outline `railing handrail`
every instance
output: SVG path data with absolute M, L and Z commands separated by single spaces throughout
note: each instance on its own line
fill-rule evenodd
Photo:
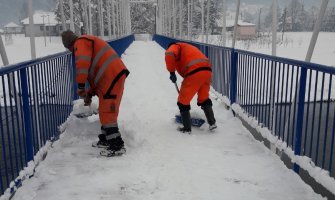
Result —
M 56 59 L 63 56 L 70 54 L 72 53 L 68 51 L 64 51 L 66 52 L 62 52 L 46 56 L 38 58 L 32 60 L 24 61 L 6 66 L 0 68 L 0 75 L 3 74 L 11 73 L 27 67 L 28 66 L 41 63 L 47 61 L 51 59 Z
M 234 49 L 230 47 L 226 47 L 210 44 L 203 43 L 195 41 L 181 39 L 177 39 L 166 36 L 155 34 L 158 36 L 160 36 L 168 38 L 172 40 L 201 45 L 210 47 L 219 48 L 226 50 L 234 51 L 239 53 L 241 54 L 254 56 L 269 59 L 273 61 L 282 62 L 286 64 L 288 64 L 305 68 L 327 73 L 335 74 L 335 66 L 332 66 L 309 62 L 287 58 L 282 57 L 278 56 L 274 56 L 266 54 L 253 52 L 235 48 L 236 49 Z
M 120 40 L 125 39 L 131 35 L 128 35 L 120 38 L 116 38 L 109 40 L 105 41 L 108 43 L 115 41 L 116 41 Z M 133 35 L 133 34 L 132 33 L 132 35 Z
M 264 58 L 274 61 L 281 62 L 287 64 L 298 66 L 309 69 L 316 70 L 322 72 L 328 73 L 335 74 L 335 67 L 319 64 L 311 62 L 309 62 L 298 60 L 287 58 L 282 57 L 278 56 L 274 56 L 265 54 L 247 51 L 245 50 L 235 49 L 235 51 L 241 54 Z
M 65 55 L 71 54 L 71 52 L 69 51 L 64 51 L 55 54 L 49 55 L 34 59 L 20 62 L 1 67 L 0 70 L 0 74 L 4 74 L 13 72 L 21 69 L 31 65 L 38 64 L 47 60 L 51 59 L 55 59 Z M 108 43 L 120 40 L 125 39 L 130 36 L 125 36 L 123 37 L 110 40 L 107 41 Z

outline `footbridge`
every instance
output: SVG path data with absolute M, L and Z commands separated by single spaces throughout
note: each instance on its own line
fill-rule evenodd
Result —
M 1 177 L 0 181 L 1 199 L 271 199 L 335 199 L 335 161 L 334 157 L 335 115 L 335 98 L 334 67 L 209 44 L 192 40 L 180 31 L 178 36 L 177 22 L 168 16 L 170 6 L 178 7 L 177 1 L 158 1 L 156 14 L 162 13 L 162 18 L 157 17 L 156 33 L 146 41 L 131 33 L 126 14 L 120 15 L 118 21 L 127 21 L 119 33 L 108 30 L 109 35 L 102 33 L 117 52 L 131 72 L 126 82 L 124 98 L 120 110 L 120 129 L 125 141 L 127 153 L 120 157 L 106 159 L 98 156 L 98 150 L 91 147 L 100 130 L 97 98 L 93 99 L 92 107 L 85 107 L 76 94 L 74 58 L 69 51 L 0 68 L 0 143 Z M 177 110 L 176 101 L 177 95 L 173 85 L 169 82 L 164 60 L 164 51 L 171 42 L 187 42 L 199 48 L 209 59 L 212 64 L 213 76 L 211 94 L 219 128 L 213 133 L 207 131 L 206 124 L 188 135 L 178 133 L 173 118 Z M 193 101 L 191 114 L 204 115 Z M 117 9 L 129 12 L 125 3 L 120 3 Z M 84 118 L 77 118 L 77 113 L 85 113 Z
M 334 134 L 333 77 L 335 70 L 331 67 L 222 47 L 188 41 L 203 51 L 208 57 L 213 65 L 213 75 L 211 95 L 218 120 L 218 130 L 214 133 L 207 132 L 205 127 L 194 130 L 192 135 L 181 135 L 175 131 L 176 125 L 172 119 L 177 110 L 175 103 L 177 95 L 169 81 L 164 62 L 164 50 L 170 42 L 183 41 L 156 34 L 151 42 L 134 41 L 134 36 L 130 35 L 120 39 L 111 41 L 110 45 L 115 48 L 131 71 L 131 75 L 126 85 L 124 100 L 121 107 L 120 122 L 128 151 L 125 155 L 119 158 L 99 158 L 96 150 L 90 147 L 100 130 L 97 112 L 97 102 L 89 109 L 83 106 L 82 100 L 77 100 L 72 55 L 68 52 L 58 54 L 18 64 L 1 69 L 2 96 L 1 101 L 1 184 L 2 198 L 11 196 L 15 199 L 25 199 L 33 194 L 32 199 L 41 199 L 50 194 L 50 199 L 57 199 L 60 192 L 66 198 L 80 197 L 86 193 L 78 188 L 82 177 L 90 184 L 98 184 L 100 188 L 99 176 L 104 185 L 110 182 L 101 176 L 106 171 L 105 177 L 111 176 L 111 188 L 101 195 L 97 186 L 92 186 L 88 194 L 98 197 L 126 197 L 132 199 L 146 199 L 150 197 L 150 190 L 154 195 L 150 198 L 163 199 L 176 192 L 174 197 L 191 199 L 198 195 L 208 199 L 219 199 L 227 194 L 234 199 L 243 199 L 250 194 L 255 200 L 274 195 L 281 199 L 290 197 L 294 199 L 316 199 L 325 196 L 332 200 L 334 193 L 334 161 L 333 156 Z M 74 115 L 81 112 L 92 113 L 84 118 L 78 118 Z M 214 170 L 215 177 L 206 177 L 207 170 Z M 193 104 L 194 114 L 202 114 Z M 198 184 L 202 187 L 202 192 L 195 192 Z M 273 182 L 279 185 L 268 187 L 267 182 Z M 71 184 L 67 184 L 68 179 L 62 172 L 71 177 Z M 180 172 L 189 182 L 179 179 Z M 145 174 L 146 178 L 139 176 L 136 172 Z M 67 189 L 56 188 L 66 184 Z M 173 184 L 182 184 L 182 189 Z M 120 166 L 125 166 L 129 170 L 123 170 Z M 253 172 L 262 178 L 254 177 Z M 99 174 L 96 170 L 103 170 Z

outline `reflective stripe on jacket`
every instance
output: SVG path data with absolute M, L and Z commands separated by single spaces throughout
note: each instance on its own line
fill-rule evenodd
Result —
M 166 51 L 165 55 L 165 59 L 168 71 L 171 72 L 177 71 L 182 77 L 185 77 L 193 71 L 198 69 L 199 68 L 211 68 L 211 65 L 208 59 L 199 49 L 192 45 L 185 43 L 176 43 L 175 45 L 171 45 Z
M 117 54 L 113 48 L 106 42 L 97 37 L 89 35 L 83 35 L 77 39 L 74 45 L 74 50 L 76 66 L 76 80 L 78 84 L 84 84 L 88 80 L 92 88 L 98 87 L 101 81 L 104 76 L 114 77 L 126 68 L 122 61 Z

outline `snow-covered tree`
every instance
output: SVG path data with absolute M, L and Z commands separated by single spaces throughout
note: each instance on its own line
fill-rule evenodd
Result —
M 264 20 L 264 25 L 266 29 L 271 29 L 273 20 L 273 17 L 272 8 L 268 8 L 267 10 L 267 14 Z M 280 8 L 281 7 L 277 6 L 277 19 L 280 19 L 281 17 L 281 13 Z
M 132 3 L 130 8 L 131 10 L 131 16 L 132 32 L 135 33 L 151 33 L 151 34 L 155 33 L 155 26 L 156 22 L 155 18 L 156 14 L 156 9 L 154 4 L 152 3 Z
M 109 31 L 108 22 L 109 21 L 108 16 L 110 16 L 112 21 L 111 25 L 112 33 L 115 32 L 116 36 L 121 36 L 126 33 L 126 8 L 128 0 L 72 0 L 73 2 L 74 17 L 75 31 L 78 33 L 88 33 L 90 25 L 92 26 L 92 35 L 100 35 L 107 36 Z M 70 20 L 70 9 L 69 0 L 63 0 L 64 7 L 64 11 L 66 20 Z M 61 21 L 60 0 L 56 0 L 57 2 L 55 12 L 59 21 Z M 103 20 L 100 20 L 100 15 L 101 11 L 103 16 Z M 89 22 L 85 19 L 87 14 Z M 99 8 L 101 4 L 101 9 Z M 102 21 L 102 26 L 100 21 Z
M 83 10 L 80 0 L 73 0 L 74 19 L 75 30 L 78 34 L 79 33 L 81 32 L 81 28 L 80 23 L 84 21 Z M 65 19 L 68 20 L 70 19 L 70 8 L 69 1 L 63 1 L 64 9 Z M 55 11 L 55 13 L 57 17 L 57 18 L 61 23 L 61 17 L 60 4 L 59 0 L 57 0 Z
M 323 31 L 334 32 L 335 30 L 335 7 L 331 7 L 333 8 L 328 9 L 324 19 L 323 27 L 322 29 Z

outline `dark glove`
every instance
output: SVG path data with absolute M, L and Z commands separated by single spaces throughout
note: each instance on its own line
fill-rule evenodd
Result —
M 90 106 L 92 101 L 92 100 L 91 96 L 87 95 L 84 99 L 84 106 Z
M 176 83 L 177 79 L 175 72 L 170 72 L 170 80 L 174 83 Z

